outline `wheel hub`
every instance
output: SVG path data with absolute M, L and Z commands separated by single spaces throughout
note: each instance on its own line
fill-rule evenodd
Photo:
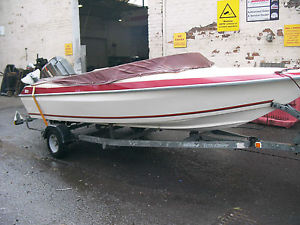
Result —
M 49 145 L 50 149 L 53 153 L 57 153 L 59 149 L 59 144 L 58 139 L 55 135 L 51 134 L 53 135 L 50 135 L 49 140 Z

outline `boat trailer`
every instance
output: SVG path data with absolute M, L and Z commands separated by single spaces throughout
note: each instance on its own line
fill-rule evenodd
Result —
M 163 130 L 157 129 L 119 127 L 112 125 L 103 125 L 93 124 L 50 121 L 49 125 L 43 130 L 30 127 L 29 123 L 35 120 L 30 117 L 23 118 L 18 111 L 16 112 L 14 122 L 15 125 L 19 125 L 25 123 L 29 129 L 34 130 L 41 131 L 43 137 L 46 139 L 48 148 L 51 155 L 56 158 L 60 158 L 65 156 L 68 145 L 77 141 L 81 141 L 86 142 L 100 144 L 104 149 L 110 146 L 127 147 L 140 147 L 163 148 L 176 148 L 199 149 L 227 149 L 231 150 L 236 149 L 257 149 L 261 150 L 265 149 L 287 151 L 295 153 L 300 153 L 300 132 L 294 140 L 294 143 L 284 143 L 264 141 L 256 137 L 247 136 L 220 130 L 216 130 L 208 132 L 200 133 L 196 131 L 190 131 L 188 136 L 183 138 L 182 140 L 154 140 L 145 138 L 150 134 L 156 132 L 160 132 Z M 288 105 L 284 105 L 276 103 L 272 103 L 271 107 L 287 112 L 299 120 L 300 118 L 300 113 L 292 107 Z M 91 131 L 85 135 L 83 131 L 89 131 Z

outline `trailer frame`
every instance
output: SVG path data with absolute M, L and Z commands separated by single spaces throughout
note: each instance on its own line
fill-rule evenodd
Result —
M 293 143 L 284 143 L 267 141 L 261 140 L 257 137 L 247 136 L 222 130 L 217 130 L 201 133 L 197 131 L 191 130 L 188 136 L 181 140 L 153 140 L 144 138 L 151 133 L 161 131 L 160 129 L 133 128 L 125 127 L 117 127 L 112 124 L 106 125 L 97 125 L 82 123 L 76 123 L 53 121 L 49 121 L 49 123 L 44 130 L 36 129 L 29 126 L 29 122 L 33 122 L 33 119 L 29 117 L 23 118 L 20 113 L 16 112 L 14 123 L 15 125 L 19 125 L 25 123 L 29 129 L 41 131 L 43 137 L 46 139 L 49 152 L 53 157 L 60 158 L 66 155 L 68 145 L 77 141 L 93 143 L 101 145 L 104 150 L 109 146 L 126 147 L 171 148 L 202 149 L 225 149 L 229 150 L 240 149 L 257 149 L 261 150 L 266 149 L 292 152 L 297 154 L 300 153 L 300 132 L 296 137 Z M 299 120 L 300 118 L 300 112 L 299 112 L 289 105 L 284 105 L 272 102 L 271 107 L 285 111 Z M 79 133 L 74 131 L 80 128 L 93 126 L 100 130 L 96 135 Z M 121 129 L 126 129 L 130 131 L 120 136 L 117 131 Z

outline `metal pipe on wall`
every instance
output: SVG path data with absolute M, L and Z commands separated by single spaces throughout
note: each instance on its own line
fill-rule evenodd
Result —
M 166 43 L 167 39 L 166 38 L 166 10 L 167 0 L 162 0 L 162 12 L 163 16 L 162 21 L 162 38 L 163 36 L 162 41 L 162 56 L 166 56 Z

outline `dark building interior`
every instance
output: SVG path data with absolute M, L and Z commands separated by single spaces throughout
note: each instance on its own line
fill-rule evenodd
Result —
M 147 59 L 149 51 L 148 48 L 148 16 L 147 7 L 139 6 L 128 3 L 128 0 L 79 0 L 80 29 L 82 52 L 86 52 L 86 64 L 87 72 L 97 68 L 101 68 L 109 66 L 113 66 L 138 60 Z

